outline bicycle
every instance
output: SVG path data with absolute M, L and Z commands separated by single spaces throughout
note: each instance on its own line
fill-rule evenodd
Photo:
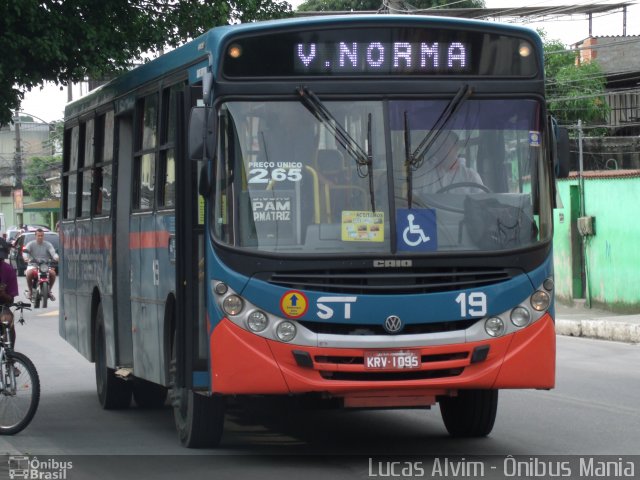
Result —
M 20 311 L 20 317 L 17 322 L 24 325 L 23 309 L 30 310 L 31 304 L 19 302 L 6 306 L 0 306 L 0 435 L 13 435 L 23 430 L 32 420 L 38 407 L 40 396 L 40 384 L 38 374 L 32 361 L 24 354 L 14 351 L 11 336 L 11 322 L 14 320 L 9 308 L 14 307 L 15 311 Z

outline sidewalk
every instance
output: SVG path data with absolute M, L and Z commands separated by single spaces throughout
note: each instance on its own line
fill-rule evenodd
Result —
M 587 308 L 584 304 L 578 303 L 571 307 L 556 302 L 556 332 L 561 335 L 584 337 L 633 343 L 640 343 L 640 314 L 624 315 L 594 308 Z

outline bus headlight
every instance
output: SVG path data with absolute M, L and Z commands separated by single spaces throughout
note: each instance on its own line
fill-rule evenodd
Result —
M 239 314 L 242 310 L 243 306 L 243 302 L 241 298 L 237 295 L 232 294 L 225 298 L 223 302 L 223 309 L 226 314 L 234 316 Z
M 254 332 L 261 332 L 265 330 L 268 325 L 268 319 L 266 315 L 262 312 L 257 310 L 250 313 L 247 318 L 247 327 Z
M 222 282 L 219 282 L 215 284 L 214 289 L 215 293 L 219 295 L 224 295 L 228 290 L 228 288 L 226 284 Z
M 544 311 L 548 309 L 550 305 L 550 297 L 548 293 L 541 290 L 535 292 L 531 296 L 530 302 L 532 307 L 537 311 Z
M 531 318 L 531 314 L 526 308 L 522 307 L 517 307 L 512 310 L 510 317 L 512 324 L 517 327 L 524 327 L 530 322 Z
M 498 337 L 502 335 L 505 330 L 505 326 L 503 321 L 498 317 L 491 317 L 485 321 L 485 330 L 487 334 L 493 337 Z
M 288 342 L 292 340 L 295 336 L 297 331 L 296 326 L 291 322 L 287 321 L 283 321 L 277 326 L 276 330 L 276 334 L 280 340 L 284 342 Z
M 550 292 L 553 290 L 554 286 L 554 282 L 553 278 L 549 277 L 550 278 L 545 279 L 543 283 L 543 286 L 546 291 Z

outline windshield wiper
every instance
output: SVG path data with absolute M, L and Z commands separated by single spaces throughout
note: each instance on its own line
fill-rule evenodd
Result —
M 415 160 L 411 151 L 411 141 L 407 110 L 404 113 L 404 131 L 405 153 L 405 164 L 407 183 L 407 198 L 408 208 L 411 209 L 412 205 L 413 188 L 412 183 L 412 174 L 415 167 Z
M 331 113 L 317 96 L 311 90 L 306 87 L 298 87 L 297 91 L 300 97 L 302 104 L 326 127 L 350 156 L 355 160 L 357 167 L 358 175 L 362 178 L 368 177 L 372 212 L 375 212 L 375 201 L 373 181 L 372 163 L 373 159 L 372 148 L 371 133 L 372 115 L 368 113 L 367 140 L 367 151 L 365 152 L 363 148 L 351 136 Z M 366 173 L 363 173 L 362 168 L 366 168 Z
M 472 90 L 467 83 L 461 87 L 453 98 L 447 105 L 435 123 L 433 127 L 425 136 L 418 146 L 415 151 L 411 152 L 410 132 L 407 111 L 404 112 L 405 162 L 408 193 L 407 192 L 408 208 L 411 208 L 413 191 L 412 184 L 412 177 L 413 171 L 419 168 L 426 154 L 442 132 L 445 125 L 454 115 L 467 98 L 471 96 Z
M 411 156 L 411 160 L 414 168 L 418 168 L 424 157 L 443 130 L 444 126 L 449 121 L 462 105 L 472 94 L 472 90 L 468 84 L 464 84 L 458 91 L 454 97 L 447 105 L 433 127 L 425 136 Z

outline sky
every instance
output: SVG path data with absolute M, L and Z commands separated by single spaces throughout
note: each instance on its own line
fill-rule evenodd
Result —
M 37 87 L 26 94 L 25 98 L 22 103 L 22 111 L 47 122 L 62 119 L 64 107 L 67 100 L 67 90 L 52 84 L 48 84 L 42 89 Z M 576 15 L 572 17 L 564 17 L 542 23 L 530 23 L 516 22 L 534 28 L 544 28 L 548 39 L 558 39 L 568 46 L 589 36 L 588 21 L 586 15 Z M 486 7 L 491 8 L 538 7 L 547 7 L 557 5 L 571 5 L 594 4 L 602 5 L 620 3 L 625 0 L 567 0 L 563 1 L 551 0 L 485 0 Z M 623 35 L 623 17 L 621 11 L 617 13 L 593 15 L 592 32 L 594 36 Z M 640 35 L 640 0 L 628 0 L 624 3 L 631 3 L 627 10 L 626 35 Z M 73 91 L 74 99 L 82 93 L 79 86 L 75 86 Z M 302 0 L 288 0 L 295 7 L 300 4 Z M 500 21 L 510 21 L 506 17 Z M 451 0 L 452 5 L 456 1 Z M 410 0 L 405 0 L 410 4 Z

